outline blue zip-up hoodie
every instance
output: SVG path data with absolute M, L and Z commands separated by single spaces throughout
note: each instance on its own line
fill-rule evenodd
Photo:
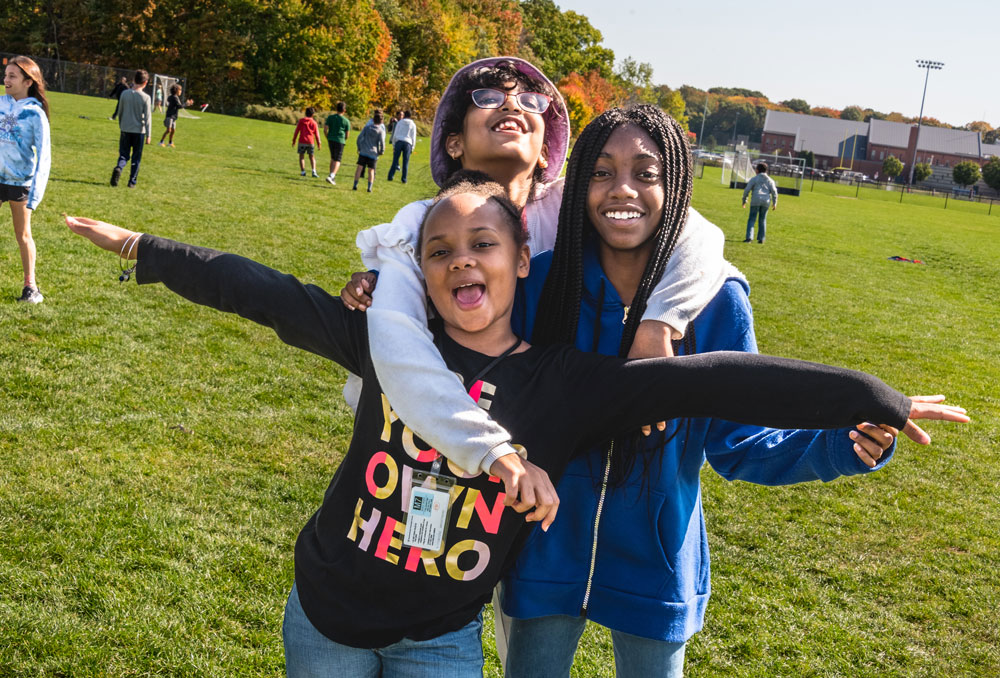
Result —
M 805 430 L 779 431 L 709 419 L 668 421 L 667 435 L 681 429 L 664 447 L 643 478 L 643 464 L 638 460 L 625 485 L 602 491 L 608 452 L 599 448 L 571 462 L 557 487 L 561 502 L 559 516 L 548 531 L 533 530 L 514 568 L 505 580 L 502 593 L 502 609 L 513 617 L 530 618 L 557 614 L 575 616 L 583 615 L 609 628 L 644 637 L 681 643 L 701 629 L 710 591 L 709 551 L 701 502 L 699 473 L 706 458 L 720 476 L 772 486 L 870 472 L 854 453 L 847 430 L 821 431 Z M 625 308 L 611 282 L 604 276 L 595 249 L 589 246 L 584 253 L 584 287 L 576 343 L 577 348 L 616 356 L 620 345 Z M 747 285 L 744 279 L 730 278 L 693 323 L 697 352 L 732 350 L 757 352 Z M 515 322 L 522 336 L 530 337 L 541 291 L 551 263 L 551 251 L 532 259 L 531 274 L 519 291 Z M 890 459 L 893 447 L 876 466 L 880 469 Z M 654 432 L 649 444 L 663 445 Z M 592 558 L 595 570 L 587 593 Z
M 49 123 L 40 102 L 31 96 L 15 101 L 11 95 L 2 95 L 0 99 L 0 184 L 29 187 L 27 208 L 34 210 L 42 199 L 47 183 L 51 165 Z

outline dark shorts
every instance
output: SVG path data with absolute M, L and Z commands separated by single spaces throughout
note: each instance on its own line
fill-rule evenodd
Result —
M 331 156 L 331 160 L 338 162 L 342 160 L 342 157 L 345 146 L 345 144 L 329 141 L 328 140 L 328 144 Z
M 164 122 L 164 127 L 168 129 L 175 129 L 177 119 L 174 115 L 169 117 L 165 117 Z
M 358 167 L 366 167 L 375 170 L 377 162 L 377 158 L 371 158 L 363 155 L 359 155 L 357 163 Z
M 312 156 L 314 155 L 314 151 L 315 149 L 313 144 L 304 144 L 300 143 L 298 146 L 298 152 L 300 155 L 305 154 Z
M 6 201 L 19 202 L 27 201 L 31 187 L 0 184 L 0 204 Z

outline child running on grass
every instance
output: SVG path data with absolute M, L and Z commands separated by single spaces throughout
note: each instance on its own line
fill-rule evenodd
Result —
M 9 59 L 4 72 L 5 93 L 0 99 L 0 203 L 9 202 L 16 240 L 19 248 L 23 272 L 23 289 L 17 301 L 34 304 L 42 303 L 43 299 L 35 278 L 36 249 L 31 229 L 31 216 L 44 196 L 50 169 L 51 153 L 50 149 L 49 112 L 44 79 L 37 64 L 28 57 L 16 56 Z
M 315 109 L 310 106 L 305 109 L 305 117 L 299 120 L 294 131 L 292 145 L 296 147 L 296 139 L 298 142 L 297 146 L 301 176 L 306 176 L 304 157 L 308 153 L 313 177 L 318 177 L 316 169 L 315 150 L 321 147 L 318 126 L 314 118 Z
M 295 579 L 286 608 L 283 632 L 288 676 L 342 675 L 363 676 L 395 675 L 405 667 L 408 677 L 482 676 L 481 607 L 527 535 L 527 523 L 506 509 L 508 494 L 490 474 L 463 469 L 414 437 L 385 398 L 371 364 L 365 318 L 320 289 L 243 258 L 136 233 L 90 219 L 67 217 L 68 227 L 110 252 L 137 255 L 137 281 L 160 282 L 189 300 L 241 315 L 273 328 L 283 341 L 334 360 L 365 379 L 350 446 L 319 507 L 302 530 L 295 546 Z M 869 375 L 810 363 L 736 353 L 630 362 L 562 346 L 541 349 L 521 340 L 510 327 L 516 281 L 529 273 L 529 258 L 519 212 L 496 183 L 461 182 L 444 189 L 422 223 L 418 253 L 429 296 L 442 321 L 433 330 L 445 360 L 475 398 L 514 433 L 515 441 L 531 460 L 557 480 L 569 460 L 593 444 L 661 417 L 718 415 L 741 421 L 781 425 L 838 426 L 869 420 L 895 426 L 922 443 L 929 439 L 908 417 L 967 421 L 961 409 L 911 400 Z M 551 524 L 555 512 L 527 516 Z M 525 512 L 533 502 L 521 502 L 513 508 Z M 538 489 L 551 495 L 551 484 Z
M 169 133 L 169 147 L 174 148 L 173 142 L 177 120 L 180 109 L 193 104 L 193 100 L 189 98 L 185 103 L 181 101 L 180 96 L 182 89 L 180 85 L 176 83 L 170 87 L 170 94 L 167 100 L 166 112 L 164 122 L 165 130 L 159 144 L 162 148 Z

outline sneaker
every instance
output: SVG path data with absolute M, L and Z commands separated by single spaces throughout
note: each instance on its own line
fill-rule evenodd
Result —
M 118 185 L 122 170 L 121 168 L 116 166 L 113 170 L 110 180 L 110 185 L 115 188 Z
M 131 189 L 134 188 L 135 188 L 136 184 L 135 182 L 130 181 L 129 183 L 128 181 L 127 188 Z
M 369 193 L 372 193 L 373 191 L 372 187 L 369 186 L 367 189 L 368 194 Z
M 29 286 L 25 286 L 22 291 L 22 294 L 17 301 L 31 304 L 37 304 L 42 302 L 44 298 L 37 288 Z
M 300 176 L 306 176 L 306 171 L 304 170 L 302 170 L 300 174 Z
M 743 241 L 744 243 L 748 243 L 752 242 L 752 239 L 748 238 Z
M 325 178 L 326 181 L 332 185 L 336 185 L 336 183 L 335 178 L 331 175 Z
M 318 173 L 315 171 L 312 172 L 312 177 L 314 178 L 318 178 Z
M 175 146 L 173 142 L 172 142 L 168 144 L 170 148 L 174 148 Z
M 160 147 L 165 147 L 165 142 L 162 141 L 158 143 Z

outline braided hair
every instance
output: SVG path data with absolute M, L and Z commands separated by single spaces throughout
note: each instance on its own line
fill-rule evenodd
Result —
M 600 238 L 588 216 L 587 197 L 592 173 L 599 155 L 612 133 L 620 127 L 631 124 L 646 132 L 656 144 L 662 161 L 662 179 L 665 191 L 663 214 L 654 236 L 654 245 L 629 310 L 618 353 L 621 358 L 627 356 L 646 307 L 648 297 L 660 280 L 687 219 L 692 189 L 692 170 L 689 149 L 684 131 L 677 122 L 657 107 L 648 104 L 625 108 L 616 108 L 605 112 L 586 127 L 578 139 L 569 160 L 552 262 L 539 303 L 532 342 L 540 344 L 566 343 L 575 345 L 583 288 L 583 254 L 585 242 Z M 612 455 L 609 479 L 612 485 L 623 485 L 639 458 L 646 469 L 663 456 L 643 443 L 642 437 L 637 432 L 615 441 L 615 447 L 627 453 Z M 679 424 L 671 432 L 656 432 L 658 449 L 681 432 Z M 650 480 L 647 472 L 643 477 L 643 486 Z
M 583 286 L 583 252 L 585 240 L 599 237 L 587 214 L 587 198 L 592 172 L 598 157 L 612 133 L 619 127 L 631 124 L 645 131 L 653 139 L 661 155 L 665 201 L 660 223 L 654 235 L 654 249 L 647 263 L 629 311 L 618 355 L 627 356 L 650 294 L 660 280 L 687 218 L 692 188 L 692 172 L 689 148 L 684 131 L 676 121 L 651 104 L 610 109 L 594 120 L 583 130 L 574 147 L 568 165 L 551 268 L 542 292 L 536 319 L 533 342 L 542 344 L 575 343 Z

